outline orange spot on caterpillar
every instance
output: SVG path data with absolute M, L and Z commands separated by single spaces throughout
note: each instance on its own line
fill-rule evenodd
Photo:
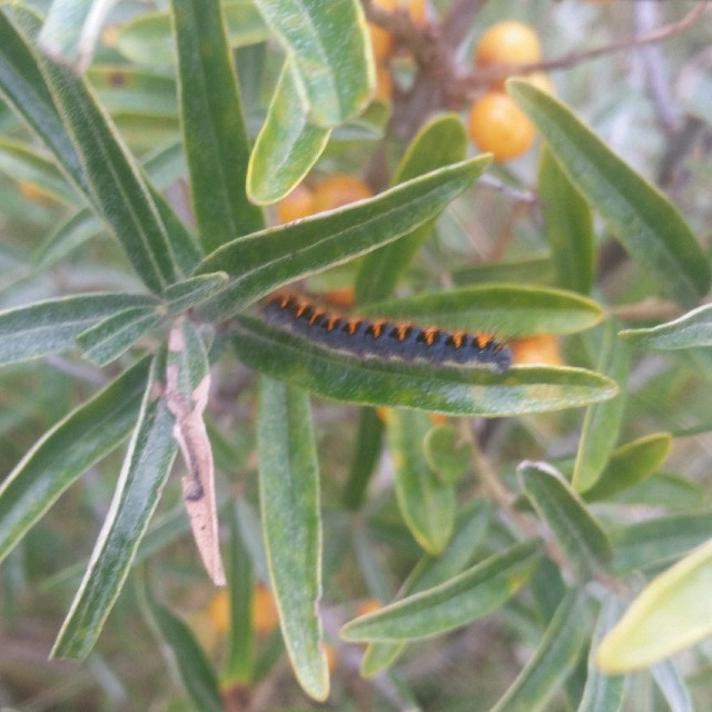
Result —
M 332 316 L 327 319 L 326 325 L 326 330 L 330 332 L 334 330 L 338 326 L 342 320 L 339 316 Z
M 326 314 L 326 310 L 315 308 L 313 313 L 308 321 L 309 326 L 313 326 L 318 320 Z
M 454 332 L 451 336 L 449 340 L 454 346 L 456 349 L 460 349 L 463 345 L 465 337 L 464 332 Z
M 354 335 L 363 321 L 360 319 L 352 319 L 347 322 L 345 328 L 349 335 Z
M 435 328 L 429 327 L 422 330 L 421 331 L 417 338 L 419 342 L 420 341 L 426 343 L 427 346 L 432 346 L 436 341 L 441 331 Z
M 370 334 L 375 338 L 379 338 L 383 333 L 384 327 L 387 322 L 384 320 L 374 321 L 368 328 L 366 332 Z

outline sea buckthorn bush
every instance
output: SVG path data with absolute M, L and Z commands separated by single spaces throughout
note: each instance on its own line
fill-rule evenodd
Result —
M 460 0 L 121 0 L 20 0 L 0 4 L 0 705 L 7 710 L 450 712 L 703 712 L 712 700 L 712 509 L 710 471 L 710 186 L 709 23 L 705 3 L 617 2 L 464 2 Z

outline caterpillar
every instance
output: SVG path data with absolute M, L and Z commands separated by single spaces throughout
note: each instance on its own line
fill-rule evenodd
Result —
M 410 323 L 394 322 L 383 319 L 371 319 L 355 316 L 349 317 L 331 312 L 326 308 L 300 294 L 285 292 L 278 292 L 266 298 L 262 304 L 262 312 L 266 321 L 315 341 L 329 348 L 361 356 L 408 360 L 424 360 L 434 363 L 477 364 L 490 367 L 497 372 L 505 373 L 512 363 L 512 353 L 508 346 L 485 334 L 468 334 L 463 331 L 450 332 L 436 327 L 423 328 Z

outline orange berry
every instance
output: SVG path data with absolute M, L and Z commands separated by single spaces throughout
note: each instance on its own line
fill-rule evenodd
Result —
M 426 0 L 373 0 L 373 5 L 384 11 L 391 12 L 399 10 L 407 10 L 411 20 L 415 25 L 422 26 L 427 21 L 427 9 Z
M 512 340 L 510 346 L 515 364 L 532 364 L 556 366 L 564 365 L 560 350 L 559 341 L 555 336 L 547 334 Z
M 394 39 L 391 33 L 373 23 L 368 23 L 368 27 L 371 43 L 374 59 L 378 62 L 386 61 L 393 51 L 394 47 Z
M 326 178 L 317 185 L 314 191 L 314 212 L 320 212 L 333 209 L 371 196 L 372 192 L 368 186 L 358 178 L 344 174 L 338 173 Z
M 382 606 L 379 600 L 372 598 L 364 599 L 359 602 L 356 609 L 357 615 L 360 616 L 366 615 L 380 609 Z
M 376 87 L 376 98 L 386 102 L 390 102 L 392 98 L 392 89 L 393 85 L 391 73 L 388 68 L 380 64 L 378 64 L 376 68 L 376 78 L 377 82 Z
M 493 25 L 482 35 L 475 48 L 475 65 L 481 68 L 498 64 L 524 64 L 538 62 L 541 58 L 541 48 L 537 35 L 532 28 L 525 24 L 515 21 L 503 21 Z
M 253 624 L 255 632 L 259 634 L 264 634 L 269 633 L 275 629 L 278 624 L 279 620 L 278 612 L 274 598 L 271 591 L 262 582 L 255 585 L 253 592 L 252 609 Z
M 293 189 L 290 193 L 277 204 L 277 218 L 280 223 L 287 223 L 311 215 L 314 211 L 314 197 L 312 192 L 307 186 L 300 184 Z
M 442 425 L 448 423 L 448 418 L 446 415 L 435 413 L 430 413 L 430 420 L 433 425 Z
M 57 199 L 51 194 L 35 183 L 20 181 L 18 185 L 19 190 L 23 197 L 30 201 L 40 203 L 47 205 L 54 205 L 57 203 Z
M 506 161 L 519 157 L 530 149 L 537 134 L 534 126 L 509 96 L 498 92 L 489 92 L 473 103 L 469 118 L 469 130 L 472 140 L 482 151 L 491 152 L 497 161 Z
M 229 598 L 227 590 L 224 589 L 217 592 L 212 598 L 208 606 L 208 617 L 216 631 L 220 633 L 224 633 L 228 630 L 230 621 Z

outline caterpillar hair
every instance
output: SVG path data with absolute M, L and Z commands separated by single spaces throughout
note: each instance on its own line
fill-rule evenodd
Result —
M 409 323 L 394 322 L 383 319 L 370 319 L 354 316 L 349 317 L 331 312 L 325 307 L 300 294 L 285 292 L 278 292 L 266 298 L 262 304 L 262 312 L 268 322 L 291 331 L 332 349 L 362 356 L 390 359 L 413 360 L 423 360 L 434 363 L 475 364 L 489 367 L 500 373 L 506 372 L 512 364 L 512 354 L 510 348 L 487 334 L 468 334 L 462 331 L 448 331 L 434 327 L 423 328 Z

